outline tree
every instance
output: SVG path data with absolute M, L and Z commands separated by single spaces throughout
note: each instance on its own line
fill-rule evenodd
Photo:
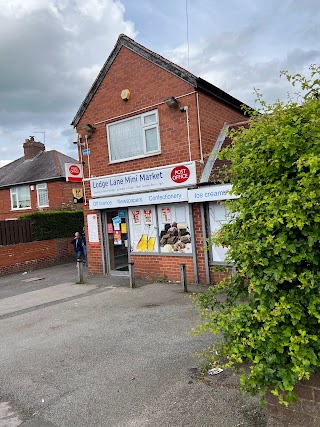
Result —
M 258 97 L 261 107 L 259 112 L 251 112 L 249 127 L 231 131 L 232 145 L 223 151 L 222 156 L 232 161 L 231 169 L 233 193 L 242 196 L 228 204 L 229 209 L 236 214 L 231 222 L 223 226 L 219 233 L 213 237 L 214 243 L 228 247 L 228 260 L 236 264 L 236 272 L 233 276 L 210 288 L 207 294 L 198 295 L 197 303 L 201 308 L 203 323 L 195 332 L 206 331 L 224 337 L 207 352 L 209 362 L 241 370 L 240 383 L 242 389 L 254 394 L 259 393 L 263 397 L 269 388 L 285 405 L 295 400 L 294 385 L 300 380 L 309 379 L 310 375 L 320 367 L 320 342 L 319 338 L 320 312 L 320 98 L 320 66 L 311 65 L 311 80 L 299 74 L 292 76 L 286 72 L 282 73 L 294 86 L 300 84 L 304 92 L 300 102 L 289 99 L 287 104 L 279 101 L 269 106 L 258 92 Z

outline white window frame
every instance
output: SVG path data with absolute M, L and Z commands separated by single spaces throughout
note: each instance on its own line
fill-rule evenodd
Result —
M 114 122 L 107 124 L 106 128 L 107 128 L 108 149 L 109 153 L 109 163 L 111 164 L 123 162 L 161 154 L 161 148 L 159 126 L 159 121 L 158 110 L 153 110 L 142 114 L 133 116 Z M 140 118 L 141 124 L 141 128 L 143 132 L 143 142 L 144 154 L 130 157 L 125 157 L 121 159 L 112 160 L 111 156 L 110 141 L 110 136 L 109 129 L 113 126 L 131 120 Z M 155 128 L 157 132 L 158 146 L 157 150 L 150 151 L 146 152 L 146 143 L 145 130 Z M 144 118 L 148 116 L 155 114 L 156 120 L 153 124 L 144 124 Z
M 37 202 L 38 208 L 49 207 L 49 203 L 48 192 L 47 183 L 41 183 L 36 185 L 37 195 Z M 47 195 L 47 204 L 41 205 L 40 204 L 39 190 L 45 190 Z
M 11 209 L 12 210 L 22 210 L 31 209 L 31 202 L 30 187 L 29 185 L 26 185 L 22 186 L 18 186 L 10 188 Z M 26 207 L 19 207 L 19 189 L 24 187 L 29 189 L 29 196 L 30 206 Z M 13 195 L 16 195 L 17 199 L 17 203 L 18 207 L 13 207 Z
M 231 221 L 235 214 L 230 211 L 225 204 L 226 200 L 222 200 L 220 201 L 210 202 L 208 206 L 207 216 L 209 219 L 208 223 L 209 227 L 209 234 L 219 231 L 224 223 Z M 210 248 L 210 265 L 234 265 L 233 263 L 229 264 L 225 260 L 228 248 L 222 248 L 224 247 L 212 245 Z M 225 213 L 225 219 L 215 222 L 211 214 L 211 209 L 214 209 L 214 206 L 216 206 L 219 205 L 224 209 Z M 216 259 L 213 253 L 215 248 L 217 250 L 220 252 L 219 256 L 224 258 L 222 259 Z M 216 225 L 220 222 L 219 226 Z

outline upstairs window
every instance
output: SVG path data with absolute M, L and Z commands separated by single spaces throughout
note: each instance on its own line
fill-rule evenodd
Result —
M 113 163 L 140 158 L 153 155 L 160 153 L 160 141 L 159 134 L 158 113 L 157 109 L 152 111 L 107 125 L 107 131 L 110 163 Z
M 48 193 L 47 184 L 45 183 L 41 183 L 43 184 L 37 184 L 36 189 L 37 187 L 37 199 L 38 207 L 47 207 L 49 206 Z
M 31 208 L 30 188 L 28 184 L 23 186 L 12 187 L 10 190 L 11 198 L 11 208 L 14 209 L 24 209 Z

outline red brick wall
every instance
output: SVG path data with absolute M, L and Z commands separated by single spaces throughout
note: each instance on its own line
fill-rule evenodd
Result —
M 49 183 L 48 184 L 49 204 L 49 208 L 43 210 L 63 209 L 67 209 L 82 208 L 84 204 L 74 204 L 74 198 L 72 193 L 72 189 L 77 188 L 82 188 L 82 183 L 75 183 L 62 181 L 58 181 Z
M 102 176 L 124 172 L 150 168 L 189 161 L 188 139 L 187 134 L 186 113 L 181 113 L 179 109 L 170 109 L 164 104 L 150 107 L 155 104 L 162 103 L 164 99 L 170 96 L 178 97 L 194 91 L 194 87 L 170 73 L 126 48 L 122 47 L 103 81 L 94 96 L 77 126 L 77 131 L 84 136 L 83 125 L 87 123 L 93 124 L 96 128 L 89 141 L 91 176 Z M 128 117 L 142 113 L 152 109 L 158 109 L 161 146 L 161 154 L 144 158 L 113 164 L 109 164 L 106 124 Z M 200 120 L 204 154 L 210 153 L 219 134 L 225 122 L 233 122 L 243 120 L 243 115 L 205 94 L 200 92 L 199 96 Z M 180 258 L 174 257 L 139 256 L 132 256 L 137 276 L 151 275 L 156 278 L 161 277 L 166 274 L 169 280 L 180 280 Z M 197 177 L 199 180 L 202 168 L 199 162 L 201 156 L 198 123 L 197 98 L 195 92 L 178 99 L 180 106 L 188 106 L 192 160 L 197 160 Z M 201 222 L 200 207 L 197 203 L 193 208 L 194 214 L 195 236 L 197 247 L 197 259 L 199 267 L 199 279 L 200 283 L 205 283 L 205 267 L 204 246 Z M 103 268 L 102 263 L 101 245 L 88 245 L 89 272 L 94 273 L 102 273 Z M 183 258 L 187 260 L 188 275 L 194 282 L 193 258 Z M 122 89 L 129 89 L 131 95 L 129 101 L 125 102 L 120 97 Z M 85 177 L 89 177 L 88 162 L 86 155 L 83 159 L 85 163 L 84 170 Z M 86 184 L 86 198 L 90 199 L 90 187 Z M 88 207 L 84 207 L 85 217 L 89 212 Z M 98 123 L 105 120 L 109 122 Z M 171 265 L 167 270 L 166 265 Z
M 297 402 L 288 406 L 288 408 L 279 404 L 277 398 L 270 393 L 267 394 L 267 409 L 269 414 L 274 418 L 282 423 L 283 427 L 320 427 L 320 373 L 316 373 L 311 376 L 310 380 L 299 383 L 294 390 L 298 398 Z
M 100 212 L 96 211 L 90 211 L 88 206 L 84 206 L 84 215 L 86 234 L 87 238 L 86 240 L 87 244 L 88 268 L 89 273 L 96 274 L 103 274 L 102 248 L 101 243 L 89 243 L 89 238 L 87 224 L 87 214 L 97 214 L 99 219 Z M 98 219 L 98 231 L 100 237 L 100 223 Z
M 129 113 L 130 115 L 95 125 L 97 129 L 89 142 L 91 149 L 90 157 L 91 175 L 100 176 L 160 166 L 189 161 L 186 119 L 186 113 L 181 113 L 179 109 L 170 109 L 164 103 L 153 108 L 158 109 L 161 146 L 161 155 L 153 156 L 121 163 L 109 165 L 108 148 L 106 130 L 106 124 L 140 113 L 130 114 L 135 111 L 162 102 L 168 95 L 177 97 L 194 91 L 194 87 L 122 46 L 122 48 L 107 75 L 94 96 L 77 126 L 78 133 L 83 134 L 82 126 L 86 123 L 94 123 L 109 119 Z M 204 155 L 210 153 L 223 126 L 227 122 L 236 122 L 244 119 L 243 114 L 214 99 L 209 95 L 199 92 L 199 102 L 200 120 L 203 150 Z M 181 106 L 188 106 L 192 160 L 200 160 L 200 152 L 196 93 L 178 99 Z M 123 88 L 128 88 L 131 93 L 129 101 L 125 102 L 121 99 L 120 94 Z M 88 176 L 88 166 L 85 158 L 85 176 Z M 199 162 L 197 165 L 198 179 L 201 172 Z M 141 113 L 151 109 L 149 108 L 140 112 Z
M 180 264 L 186 264 L 187 280 L 189 282 L 194 282 L 194 275 L 193 258 L 184 256 L 148 256 L 132 255 L 131 260 L 134 264 L 134 269 L 136 277 L 141 278 L 148 278 L 157 280 L 160 279 L 164 279 L 174 281 L 180 281 Z
M 94 123 L 114 117 L 133 112 L 144 107 L 159 103 L 169 96 L 178 96 L 194 91 L 194 87 L 134 53 L 123 46 L 107 75 L 94 96 L 77 127 L 77 132 L 83 135 L 82 125 L 86 123 Z M 171 109 L 163 104 L 156 107 L 141 111 L 141 113 L 152 109 L 158 109 L 161 146 L 161 155 L 153 156 L 121 163 L 109 165 L 109 160 L 106 130 L 106 123 L 95 124 L 96 130 L 89 142 L 91 150 L 90 157 L 91 175 L 100 176 L 160 166 L 188 161 L 189 157 L 186 118 L 186 114 L 177 109 Z M 189 115 L 190 135 L 192 151 L 192 160 L 200 160 L 196 100 L 196 95 L 192 94 L 179 100 L 182 106 L 189 105 Z M 126 88 L 130 90 L 131 94 L 129 101 L 125 103 L 120 96 L 121 91 Z M 84 156 L 85 166 L 85 176 L 88 176 L 87 158 Z
M 231 266 L 227 266 L 211 265 L 210 268 L 210 282 L 214 284 L 218 284 L 219 283 L 223 280 L 231 276 L 232 272 L 232 268 Z
M 0 276 L 21 272 L 34 270 L 47 267 L 70 259 L 74 255 L 73 247 L 69 242 L 73 239 L 71 238 L 61 238 L 53 240 L 38 241 L 7 246 L 0 246 Z
M 74 204 L 72 190 L 74 188 L 82 188 L 82 183 L 73 183 L 62 181 L 47 182 L 49 202 L 49 208 L 38 208 L 37 203 L 37 197 L 36 184 L 34 184 L 34 190 L 30 191 L 31 201 L 31 209 L 27 209 L 11 210 L 10 189 L 4 189 L 0 190 L 0 220 L 12 219 L 13 218 L 17 219 L 21 215 L 25 213 L 29 213 L 41 210 L 42 211 L 46 211 L 64 209 L 81 208 L 84 204 Z
M 203 150 L 204 154 L 209 154 L 211 151 L 225 123 L 233 123 L 245 120 L 244 119 L 244 115 L 241 113 L 216 100 L 205 93 L 199 92 L 199 104 L 200 118 L 202 142 Z
M 194 236 L 192 236 L 196 243 L 196 252 L 198 268 L 198 275 L 199 283 L 206 283 L 205 262 L 205 256 L 204 252 L 206 251 L 205 246 L 204 237 L 202 231 L 202 226 L 200 208 L 200 203 L 196 203 L 192 205 L 193 209 L 194 227 Z

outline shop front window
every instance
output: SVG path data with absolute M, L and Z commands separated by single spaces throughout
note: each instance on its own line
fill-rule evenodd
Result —
M 215 202 L 209 204 L 209 215 L 210 233 L 215 234 L 221 229 L 222 225 L 230 221 L 231 219 L 230 213 L 224 204 Z M 228 248 L 220 246 L 212 245 L 211 248 L 211 259 L 213 262 L 224 263 L 226 255 Z
M 189 213 L 189 206 L 185 203 L 179 203 L 167 205 L 149 206 L 129 209 L 129 218 L 131 234 L 131 252 L 136 253 L 156 253 L 164 255 L 176 255 L 191 254 L 192 250 L 190 226 Z
M 160 243 L 160 252 L 163 254 L 183 254 L 192 253 L 191 236 L 189 218 L 189 208 L 188 204 L 172 204 L 170 205 L 162 205 L 158 206 L 158 216 L 160 235 L 159 233 Z
M 129 218 L 131 234 L 131 252 L 149 252 L 151 253 L 158 252 L 158 230 L 157 225 L 156 212 L 155 208 L 150 206 L 133 208 L 129 209 Z

